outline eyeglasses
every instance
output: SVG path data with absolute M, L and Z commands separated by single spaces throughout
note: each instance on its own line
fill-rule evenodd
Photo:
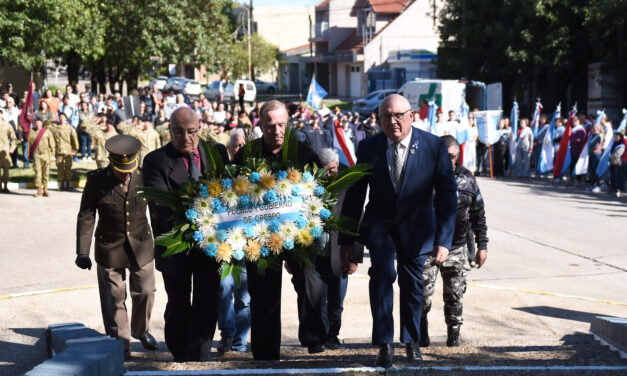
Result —
M 411 111 L 411 109 L 401 113 L 381 114 L 380 117 L 382 121 L 390 122 L 393 117 L 397 122 L 398 122 L 402 121 L 407 113 Z
M 172 134 L 177 137 L 182 137 L 189 136 L 194 137 L 198 135 L 199 130 L 197 129 L 190 129 L 187 131 L 180 129 L 176 129 L 172 131 Z

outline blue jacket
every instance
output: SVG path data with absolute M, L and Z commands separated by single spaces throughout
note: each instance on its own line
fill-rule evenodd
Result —
M 410 258 L 430 253 L 435 245 L 444 246 L 450 250 L 455 226 L 457 198 L 457 186 L 449 156 L 444 142 L 437 137 L 414 127 L 412 133 L 399 192 L 395 192 L 390 175 L 386 153 L 388 147 L 387 138 L 383 132 L 362 140 L 359 145 L 357 153 L 357 162 L 371 165 L 371 174 L 363 178 L 348 190 L 342 209 L 342 214 L 358 221 L 361 217 L 366 194 L 369 186 L 369 198 L 365 213 L 357 231 L 360 235 L 358 240 L 372 251 L 384 251 L 391 243 L 393 225 L 398 225 L 399 235 L 397 252 Z M 341 233 L 338 244 L 345 245 L 352 245 L 356 238 Z M 354 261 L 359 261 L 359 255 L 355 255 Z

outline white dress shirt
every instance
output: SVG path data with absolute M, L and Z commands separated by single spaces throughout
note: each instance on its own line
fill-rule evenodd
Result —
M 413 129 L 410 126 L 410 131 L 404 139 L 400 141 L 399 152 L 399 156 L 403 162 L 401 171 L 404 171 L 405 164 L 407 157 Z M 394 154 L 394 142 L 387 137 L 387 148 L 386 152 L 389 171 L 392 177 L 392 165 Z M 399 191 L 393 179 L 391 179 L 394 187 L 397 192 Z M 401 180 L 403 176 L 401 172 Z

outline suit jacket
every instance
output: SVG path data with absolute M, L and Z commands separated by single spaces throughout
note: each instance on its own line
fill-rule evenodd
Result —
M 385 248 L 389 241 L 394 229 L 398 226 L 398 239 L 393 239 L 398 246 L 397 253 L 410 257 L 427 254 L 433 250 L 434 245 L 440 245 L 450 249 L 454 231 L 456 212 L 456 183 L 445 143 L 437 137 L 418 129 L 413 128 L 398 194 L 394 189 L 390 175 L 386 153 L 388 147 L 387 138 L 383 132 L 360 141 L 357 153 L 357 162 L 371 165 L 371 174 L 364 177 L 349 189 L 342 207 L 342 214 L 359 221 L 362 213 L 366 193 L 369 186 L 369 201 L 358 229 L 359 240 L 372 251 Z M 355 239 L 345 234 L 340 234 L 338 242 L 342 245 L 352 245 Z M 359 255 L 353 257 L 358 261 Z
M 95 233 L 95 259 L 98 264 L 108 268 L 126 268 L 141 267 L 152 261 L 154 256 L 152 233 L 146 216 L 147 200 L 136 195 L 136 187 L 143 185 L 141 171 L 132 172 L 127 195 L 122 191 L 121 182 L 116 178 L 111 169 L 108 167 L 88 172 L 87 180 L 82 196 L 77 222 L 77 254 L 89 255 L 92 237 L 94 233 L 95 217 L 97 211 L 99 218 Z
M 188 172 L 182 156 L 170 142 L 164 146 L 147 154 L 143 162 L 144 185 L 170 191 L 180 190 L 185 182 L 189 179 Z M 174 222 L 174 213 L 170 208 L 154 203 L 149 203 L 152 229 L 155 237 L 171 230 Z M 154 246 L 156 268 L 164 273 L 177 274 L 184 269 L 186 254 L 182 253 L 164 258 L 160 255 L 166 250 L 161 246 Z M 203 148 L 199 145 L 198 149 L 200 156 L 203 175 L 207 164 L 207 158 Z M 217 146 L 224 162 L 228 164 L 229 158 L 225 147 L 219 144 L 213 144 Z

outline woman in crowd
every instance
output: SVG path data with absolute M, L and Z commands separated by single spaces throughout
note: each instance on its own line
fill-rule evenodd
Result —
M 48 108 L 52 114 L 52 120 L 55 121 L 57 120 L 57 116 L 60 106 L 60 102 L 57 98 L 52 95 L 52 91 L 48 88 L 45 92 L 44 98 L 41 100 L 47 103 Z
M 516 149 L 515 168 L 516 176 L 520 178 L 523 177 L 530 177 L 530 162 L 529 158 L 532 151 L 533 139 L 533 135 L 531 129 L 528 127 L 529 123 L 529 118 L 522 118 L 519 123 L 520 133 L 517 143 Z
M 477 148 L 478 132 L 474 115 L 474 112 L 470 112 L 468 115 L 469 128 L 468 131 L 468 139 L 464 148 L 463 166 L 474 174 L 476 170 L 477 164 Z
M 499 138 L 495 145 L 494 150 L 494 177 L 504 177 L 504 172 L 505 160 L 509 160 L 509 143 L 511 132 L 506 126 L 505 119 L 500 119 L 498 123 L 498 130 Z M 464 155 L 464 160 L 466 157 Z
M 589 147 L 589 155 L 588 176 L 593 186 L 597 184 L 598 180 L 598 177 L 596 177 L 596 170 L 602 155 L 604 142 L 604 137 L 603 128 L 601 124 L 597 124 L 592 127 L 591 132 L 591 137 Z
M 39 108 L 35 116 L 40 119 L 45 123 L 47 121 L 54 121 L 55 115 L 50 109 L 47 102 L 46 101 L 42 99 L 39 104 Z
M 616 131 L 613 136 L 614 138 L 610 155 L 610 182 L 611 188 L 609 192 L 610 194 L 614 194 L 618 197 L 621 197 L 622 192 L 624 191 L 625 179 L 625 167 L 627 167 L 627 160 L 625 150 L 624 135 L 620 132 Z
M 94 113 L 90 110 L 87 102 L 80 102 L 80 110 L 78 115 L 79 121 L 77 128 L 77 132 L 79 140 L 79 145 L 82 158 L 83 161 L 91 161 L 92 158 L 91 136 L 87 129 L 94 118 Z
M 153 120 L 153 116 L 150 111 L 150 109 L 146 104 L 144 101 L 140 102 L 140 107 L 139 116 L 141 120 L 145 122 L 145 121 L 152 122 Z

